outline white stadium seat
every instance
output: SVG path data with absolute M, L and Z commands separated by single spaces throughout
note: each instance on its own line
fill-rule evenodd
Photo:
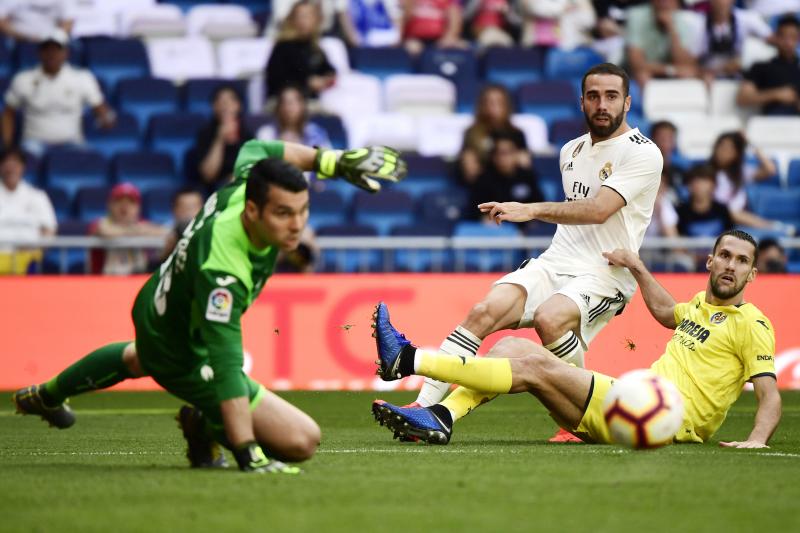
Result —
M 263 38 L 243 38 L 239 39 L 228 39 L 217 44 L 217 61 L 220 76 L 227 79 L 246 78 L 263 74 L 268 59 L 273 45 L 271 41 Z
M 152 77 L 168 79 L 179 83 L 192 78 L 210 78 L 216 76 L 216 71 L 213 47 L 208 39 L 201 37 L 187 37 L 183 38 L 173 38 L 153 39 L 146 42 Z
M 335 69 L 338 75 L 349 73 L 351 70 L 349 62 L 349 58 L 346 47 L 343 41 L 336 37 L 323 37 L 319 43 L 328 60 Z
M 68 9 L 67 13 L 67 17 L 73 20 L 73 26 L 70 34 L 72 38 L 76 38 L 94 36 L 103 36 L 116 37 L 118 34 L 118 14 L 116 11 L 107 9 L 103 6 L 97 6 L 77 4 Z
M 657 80 L 651 80 L 645 85 L 643 93 L 643 104 L 645 115 L 650 121 L 666 118 L 673 118 L 680 115 L 687 116 L 708 113 L 708 94 L 704 82 L 697 80 Z
M 252 37 L 257 34 L 257 24 L 253 21 L 248 9 L 238 5 L 212 4 L 204 4 L 191 7 L 186 15 L 187 33 L 191 36 L 204 36 L 212 40 L 223 40 L 229 38 L 239 38 Z
M 419 154 L 426 156 L 455 157 L 461 150 L 464 132 L 472 123 L 474 119 L 471 114 L 452 114 L 444 115 L 421 116 L 417 118 L 418 130 L 418 143 L 416 149 Z
M 710 157 L 714 142 L 721 133 L 740 131 L 742 127 L 742 121 L 735 115 L 728 116 L 700 116 L 693 118 L 679 118 L 672 121 L 678 129 L 677 140 L 679 150 L 682 155 L 691 159 L 698 159 Z
M 387 77 L 384 81 L 384 96 L 387 111 L 419 115 L 442 114 L 451 114 L 455 106 L 456 94 L 454 83 L 440 76 L 430 75 L 398 74 Z
M 538 115 L 530 114 L 516 114 L 512 116 L 511 120 L 514 125 L 523 131 L 529 150 L 535 153 L 549 154 L 554 150 L 550 145 L 548 139 L 548 131 L 546 122 Z M 560 147 L 555 148 L 560 150 Z
M 770 154 L 800 155 L 800 117 L 776 116 L 754 116 L 748 121 L 746 130 L 747 138 L 761 149 Z
M 380 79 L 374 76 L 352 72 L 351 73 L 337 76 L 335 85 L 321 93 L 320 102 L 323 109 L 327 112 L 340 115 L 345 118 L 350 114 L 356 114 L 361 115 L 378 113 L 382 111 L 382 88 Z
M 399 150 L 412 151 L 417 149 L 418 139 L 417 118 L 407 114 L 397 113 L 366 113 L 364 114 L 351 114 L 344 117 L 344 121 L 349 135 L 350 146 L 388 145 Z
M 147 38 L 158 37 L 178 37 L 184 35 L 186 31 L 186 25 L 181 10 L 177 6 L 169 4 L 156 4 L 158 5 L 145 6 L 125 9 L 120 12 L 120 36 L 130 36 Z
M 752 36 L 745 38 L 742 48 L 742 67 L 743 71 L 747 71 L 753 64 L 758 62 L 769 61 L 777 54 L 777 50 L 772 46 L 768 44 L 762 39 Z

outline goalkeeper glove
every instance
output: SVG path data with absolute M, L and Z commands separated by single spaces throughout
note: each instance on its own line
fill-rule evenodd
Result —
M 407 170 L 406 162 L 400 156 L 398 152 L 390 148 L 382 146 L 374 146 L 366 148 L 354 149 L 345 151 L 325 149 L 318 149 L 314 164 L 314 169 L 317 173 L 317 178 L 324 179 L 335 177 L 341 177 L 353 185 L 372 193 L 378 192 L 381 188 L 381 184 L 377 180 L 384 180 L 395 182 L 401 180 L 406 176 Z
M 232 451 L 239 467 L 243 472 L 254 473 L 276 473 L 297 474 L 302 471 L 297 467 L 288 465 L 281 462 L 267 457 L 258 443 L 254 442 L 247 442 Z

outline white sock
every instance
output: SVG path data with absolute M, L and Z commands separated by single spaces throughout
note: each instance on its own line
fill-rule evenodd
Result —
M 573 364 L 578 367 L 584 368 L 584 351 L 580 339 L 576 336 L 574 332 L 570 331 L 552 343 L 544 346 L 555 355 L 566 362 Z
M 474 357 L 483 341 L 462 326 L 458 326 L 441 344 L 439 350 L 440 352 L 467 357 Z M 421 406 L 426 407 L 439 403 L 450 390 L 450 384 L 436 380 L 426 378 L 416 400 Z M 415 370 L 418 369 L 418 361 L 419 357 L 415 357 Z

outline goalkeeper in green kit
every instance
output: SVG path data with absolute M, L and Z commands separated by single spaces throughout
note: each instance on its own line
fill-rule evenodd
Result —
M 308 186 L 302 171 L 315 170 L 319 178 L 340 177 L 368 191 L 376 192 L 381 188 L 377 179 L 397 181 L 405 176 L 407 166 L 396 151 L 381 146 L 340 152 L 275 141 L 265 142 L 252 140 L 242 146 L 234 166 L 234 181 L 210 196 L 201 212 L 185 230 L 173 252 L 138 292 L 132 311 L 136 341 L 110 344 L 90 353 L 46 383 L 21 389 L 12 396 L 19 413 L 38 415 L 57 428 L 69 428 L 76 420 L 66 402 L 68 397 L 88 391 L 110 387 L 126 379 L 150 376 L 169 392 L 192 405 L 182 406 L 177 417 L 188 444 L 188 458 L 193 467 L 226 466 L 222 446 L 230 449 L 242 471 L 296 473 L 300 470 L 281 461 L 298 462 L 312 457 L 320 441 L 320 428 L 310 416 L 266 389 L 243 373 L 241 316 L 258 296 L 273 271 L 278 251 L 296 248 L 310 212 Z

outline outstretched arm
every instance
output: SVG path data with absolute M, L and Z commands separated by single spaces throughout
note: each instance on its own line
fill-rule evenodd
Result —
M 720 446 L 724 447 L 747 448 L 766 448 L 769 440 L 776 429 L 781 417 L 781 399 L 775 377 L 770 375 L 753 378 L 752 381 L 758 403 L 758 407 L 756 412 L 754 426 L 746 441 L 720 442 Z
M 652 316 L 666 328 L 673 329 L 677 326 L 674 315 L 675 301 L 671 295 L 654 277 L 648 270 L 637 254 L 631 251 L 623 249 L 617 249 L 611 252 L 603 252 L 603 256 L 613 265 L 627 268 L 633 275 L 642 291 L 643 298 Z
M 481 212 L 490 214 L 491 219 L 499 224 L 503 221 L 516 222 L 525 222 L 531 220 L 539 220 L 550 223 L 576 225 L 595 224 L 600 224 L 604 222 L 614 213 L 625 205 L 625 200 L 615 191 L 607 187 L 602 187 L 596 197 L 566 202 L 544 202 L 525 204 L 514 202 L 489 202 L 478 205 Z

